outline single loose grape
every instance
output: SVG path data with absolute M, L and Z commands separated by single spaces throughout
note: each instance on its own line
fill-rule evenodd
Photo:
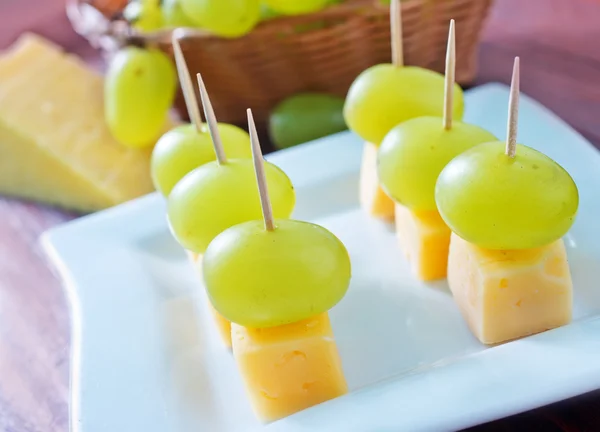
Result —
M 177 127 L 164 134 L 158 141 L 153 150 L 151 161 L 151 174 L 155 186 L 165 197 L 169 195 L 172 189 L 187 173 L 200 166 L 217 158 L 213 146 L 212 140 L 207 127 L 204 124 L 200 134 L 192 124 L 185 124 Z M 231 124 L 218 123 L 218 128 L 226 155 L 231 158 L 252 158 L 249 135 L 243 130 Z
M 181 0 L 162 0 L 161 6 L 162 10 L 164 25 L 169 28 L 188 27 L 195 27 L 195 22 L 186 15 L 181 6 Z
M 478 144 L 497 140 L 496 136 L 477 126 L 455 121 L 449 130 L 444 129 L 441 117 L 421 117 L 408 120 L 394 127 L 386 136 L 382 142 L 378 154 L 378 174 L 380 182 L 386 193 L 396 201 L 414 210 L 436 210 L 435 195 L 435 185 L 438 177 L 443 168 L 456 156 L 468 149 Z
M 167 120 L 168 111 L 174 99 L 176 88 L 176 74 L 174 66 L 166 55 L 157 49 L 146 49 L 130 46 L 120 50 L 111 61 L 106 75 L 104 91 L 105 103 L 105 116 L 107 124 L 113 135 L 122 144 L 133 147 L 144 147 L 155 143 L 164 127 Z
M 220 165 L 216 162 L 209 162 L 193 170 L 181 179 L 172 190 L 168 199 L 168 217 L 172 231 L 179 243 L 186 249 L 203 255 L 211 240 L 226 229 L 234 225 L 251 220 L 256 220 L 262 218 L 262 212 L 252 159 L 231 159 Z M 266 178 L 274 216 L 284 218 L 291 216 L 295 203 L 295 194 L 291 181 L 283 171 L 269 162 L 265 162 Z
M 273 109 L 269 119 L 269 134 L 276 148 L 285 148 L 306 142 L 347 129 L 343 116 L 343 109 L 344 99 L 324 93 L 300 93 L 292 96 L 284 100 Z
M 363 71 L 352 84 L 347 95 L 344 110 L 344 115 L 348 127 L 366 141 L 379 145 L 387 133 L 395 126 L 402 122 L 415 117 L 428 116 L 443 116 L 444 84 L 444 77 L 440 74 L 423 68 L 407 66 L 402 68 L 391 64 L 380 64 Z M 454 87 L 453 112 L 453 118 L 457 120 L 462 119 L 464 104 L 462 91 L 456 83 Z
M 349 255 L 342 242 L 333 234 L 319 225 L 293 220 L 275 220 L 276 228 L 272 231 L 266 231 L 263 220 L 246 222 L 228 229 L 215 238 L 208 248 L 204 257 L 203 266 L 204 281 L 213 306 L 226 318 L 241 325 L 257 328 L 277 326 L 298 321 L 327 311 L 341 300 L 347 291 L 351 275 L 351 267 Z
M 185 14 L 198 26 L 207 30 L 219 36 L 233 38 L 245 35 L 253 29 L 255 25 L 259 22 L 261 14 L 260 0 L 180 0 L 181 5 Z
M 514 159 L 505 154 L 505 143 L 497 141 L 478 145 L 456 157 L 443 169 L 438 179 L 435 193 L 437 206 L 443 219 L 454 232 L 467 241 L 488 249 L 526 249 L 546 245 L 562 237 L 573 224 L 578 208 L 578 190 L 572 178 L 561 166 L 545 155 L 527 146 L 518 145 Z
M 273 10 L 285 15 L 297 15 L 310 13 L 318 11 L 322 9 L 330 3 L 330 0 L 300 0 L 302 1 L 294 0 L 265 0 L 265 3 Z
M 124 18 L 131 23 L 131 26 L 141 31 L 146 32 L 153 31 L 161 28 L 163 24 L 163 17 L 160 5 L 158 0 L 135 0 L 128 3 L 128 4 L 123 11 Z

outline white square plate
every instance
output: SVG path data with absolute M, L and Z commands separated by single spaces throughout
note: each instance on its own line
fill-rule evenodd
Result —
M 358 138 L 346 132 L 274 154 L 268 158 L 287 172 L 297 188 L 297 218 L 317 221 L 335 232 L 349 248 L 353 266 L 353 279 L 347 296 L 331 312 L 332 323 L 351 393 L 266 426 L 260 424 L 253 415 L 230 352 L 222 347 L 207 312 L 202 287 L 185 255 L 167 232 L 164 200 L 155 194 L 75 221 L 45 234 L 44 243 L 65 280 L 73 310 L 72 429 L 78 432 L 177 432 L 262 430 L 287 432 L 306 431 L 431 431 L 454 430 L 540 406 L 600 387 L 600 177 L 600 153 L 558 118 L 528 98 L 521 97 L 519 141 L 541 150 L 567 168 L 580 188 L 580 213 L 566 240 L 574 281 L 575 307 L 572 325 L 495 347 L 484 347 L 471 335 L 457 309 L 445 283 L 425 284 L 412 278 L 389 227 L 363 214 L 358 208 L 356 193 L 362 145 Z M 500 85 L 486 85 L 466 93 L 466 120 L 485 127 L 502 139 L 505 135 L 508 89 Z

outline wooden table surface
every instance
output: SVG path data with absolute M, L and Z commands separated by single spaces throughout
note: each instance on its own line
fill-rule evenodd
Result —
M 47 262 L 38 242 L 39 236 L 46 229 L 72 219 L 75 215 L 35 204 L 0 198 L 0 432 L 66 432 L 68 428 L 70 324 L 69 310 L 60 281 Z M 497 0 L 487 25 L 481 46 L 479 77 L 476 84 L 492 81 L 508 82 L 514 55 L 521 55 L 521 90 L 553 110 L 600 148 L 600 0 Z M 97 53 L 71 30 L 64 13 L 63 0 L 0 0 L 0 50 L 12 43 L 21 32 L 27 30 L 42 34 L 90 61 L 98 61 Z M 579 397 L 474 428 L 469 431 L 600 431 L 600 390 Z

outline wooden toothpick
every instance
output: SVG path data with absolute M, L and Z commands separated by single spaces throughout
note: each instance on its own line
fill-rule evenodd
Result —
M 269 197 L 265 171 L 264 166 L 264 161 L 251 109 L 247 109 L 248 124 L 252 150 L 252 154 L 260 198 L 265 227 L 267 231 L 272 231 L 275 229 L 271 204 Z
M 219 164 L 226 163 L 227 159 L 218 129 L 218 125 L 210 99 L 200 73 L 197 73 L 197 79 L 205 116 L 215 151 L 217 160 Z
M 390 6 L 391 41 L 392 51 L 392 64 L 398 67 L 403 67 L 403 45 L 402 22 L 402 17 L 400 0 L 392 0 Z
M 452 126 L 453 107 L 453 103 L 455 76 L 456 52 L 455 45 L 455 20 L 451 18 L 450 23 L 448 40 L 446 57 L 445 70 L 444 106 L 443 109 L 443 126 L 445 130 L 450 130 Z
M 514 61 L 510 92 L 508 113 L 507 130 L 506 148 L 505 152 L 510 158 L 514 158 L 516 153 L 516 144 L 518 120 L 519 94 L 519 73 L 520 75 L 519 66 L 520 61 L 519 57 L 515 57 Z
M 176 30 L 172 35 L 172 43 L 180 85 L 181 85 L 188 114 L 197 131 L 200 133 L 203 125 L 196 96 L 195 91 L 179 41 L 178 33 Z

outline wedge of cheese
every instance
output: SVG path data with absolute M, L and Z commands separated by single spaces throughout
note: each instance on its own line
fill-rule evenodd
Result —
M 364 146 L 360 176 L 359 186 L 360 200 L 361 207 L 365 209 L 369 214 L 381 219 L 392 222 L 394 219 L 394 201 L 385 194 L 380 185 L 377 173 L 377 146 L 365 141 Z
M 397 237 L 407 259 L 410 263 L 413 274 L 418 278 L 425 281 L 429 281 L 446 277 L 449 245 L 451 232 L 437 211 L 413 211 L 397 203 L 395 209 L 395 220 Z
M 232 322 L 232 335 L 233 353 L 246 386 L 247 391 L 255 412 L 262 421 L 273 421 L 347 393 L 347 386 L 327 313 L 322 314 L 296 323 L 272 328 L 256 329 L 245 328 Z
M 572 282 L 563 240 L 558 240 L 544 247 L 526 250 L 491 250 L 482 248 L 467 242 L 456 235 L 452 233 L 448 267 L 448 280 L 451 291 L 463 315 L 475 336 L 484 344 L 493 344 L 529 335 L 564 325 L 570 322 L 572 313 Z
M 231 347 L 232 344 L 231 339 L 231 322 L 225 318 L 218 312 L 214 308 L 208 298 L 206 300 L 211 314 L 213 317 L 213 321 L 223 343 L 227 347 Z M 188 256 L 196 271 L 202 280 L 202 258 L 203 256 L 190 251 L 187 251 Z
M 56 46 L 35 35 L 23 35 L 11 49 L 0 55 L 0 193 L 36 200 L 81 211 L 92 211 L 115 205 L 152 191 L 153 187 L 150 176 L 150 149 L 127 149 L 113 139 L 104 121 L 103 104 L 103 78 L 75 57 L 64 53 Z

